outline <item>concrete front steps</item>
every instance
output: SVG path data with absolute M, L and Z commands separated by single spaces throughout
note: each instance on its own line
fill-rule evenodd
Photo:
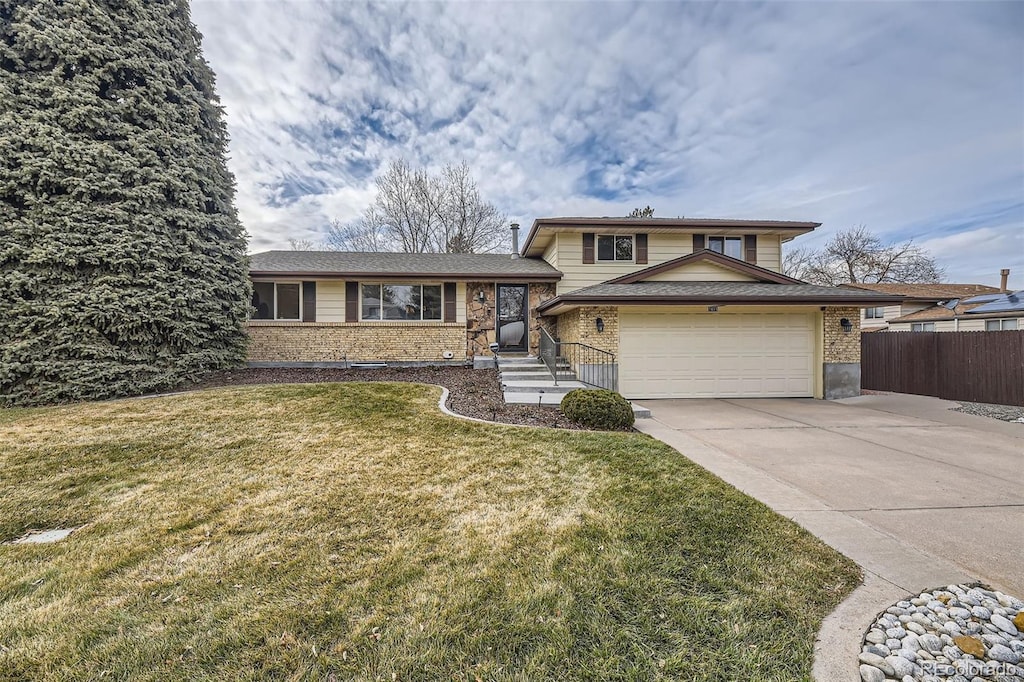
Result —
M 587 388 L 587 384 L 574 380 L 560 379 L 556 385 L 546 366 L 536 356 L 500 356 L 498 363 L 500 377 L 505 403 L 510 404 L 524 404 L 558 406 L 566 393 L 577 388 Z M 650 410 L 631 403 L 636 418 L 650 418 Z
M 500 376 L 505 402 L 510 404 L 559 405 L 563 396 L 570 391 L 579 388 L 586 388 L 585 384 L 572 380 L 560 380 L 556 386 L 547 367 L 535 356 L 500 356 L 498 363 Z

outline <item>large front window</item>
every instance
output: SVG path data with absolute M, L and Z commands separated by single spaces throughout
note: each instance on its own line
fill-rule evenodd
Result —
M 712 236 L 708 238 L 708 249 L 737 259 L 742 259 L 742 250 L 743 246 L 741 237 Z
M 442 319 L 442 285 L 394 284 L 361 284 L 361 320 L 406 321 L 433 320 L 438 321 Z
M 597 261 L 633 261 L 633 236 L 597 235 Z
M 252 313 L 250 318 L 260 320 L 284 320 L 299 321 L 301 308 L 300 303 L 301 284 L 297 282 L 288 283 L 282 282 L 253 282 Z

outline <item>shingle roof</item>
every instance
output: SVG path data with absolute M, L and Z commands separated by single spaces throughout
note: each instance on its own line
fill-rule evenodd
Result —
M 561 273 L 542 259 L 514 258 L 507 254 L 420 254 L 369 252 L 297 251 L 277 250 L 258 253 L 250 255 L 250 275 L 325 276 L 432 277 L 468 278 L 473 277 L 510 277 L 514 278 L 556 280 L 561 278 Z
M 821 304 L 876 305 L 899 302 L 900 298 L 879 292 L 817 286 L 809 284 L 781 284 L 758 282 L 717 281 L 647 281 L 625 284 L 600 284 L 580 289 L 557 297 L 541 306 L 542 311 L 563 303 L 594 303 L 605 300 L 608 304 L 643 303 L 683 303 L 704 304 L 727 303 L 808 303 Z
M 1000 291 L 998 288 L 976 284 L 919 283 L 908 284 L 904 283 L 853 283 L 841 285 L 845 288 L 852 288 L 911 297 L 940 300 L 956 298 L 965 298 L 975 295 L 986 293 L 996 293 Z

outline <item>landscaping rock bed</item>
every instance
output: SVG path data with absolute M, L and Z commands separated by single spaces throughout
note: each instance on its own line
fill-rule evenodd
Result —
M 888 680 L 936 682 L 949 680 L 959 682 L 1024 682 L 1024 602 L 999 592 L 972 585 L 950 585 L 900 601 L 878 616 L 865 635 L 859 661 L 860 677 L 865 682 L 882 682 Z
M 1011 422 L 1015 422 L 1024 423 L 1024 407 L 1015 406 L 959 401 L 960 406 L 957 408 L 953 408 L 957 411 L 979 416 L 983 416 Z
M 452 411 L 465 416 L 503 423 L 571 429 L 583 428 L 568 420 L 555 406 L 506 405 L 499 384 L 497 369 L 476 370 L 457 366 L 426 366 L 422 367 L 386 367 L 369 369 L 319 368 L 248 368 L 214 373 L 197 383 L 182 386 L 179 390 L 194 390 L 217 387 L 279 383 L 311 383 L 357 381 L 413 382 L 442 385 L 450 391 L 447 407 Z

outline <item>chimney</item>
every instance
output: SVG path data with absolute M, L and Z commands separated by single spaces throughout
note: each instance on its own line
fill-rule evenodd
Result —
M 1009 291 L 1008 286 L 1008 277 L 1011 269 L 1005 268 L 1000 270 L 1000 274 L 1001 278 L 1000 283 L 1000 290 L 1005 293 Z
M 517 259 L 520 257 L 519 250 L 519 224 L 514 222 L 511 223 L 512 241 L 512 248 L 511 259 Z

